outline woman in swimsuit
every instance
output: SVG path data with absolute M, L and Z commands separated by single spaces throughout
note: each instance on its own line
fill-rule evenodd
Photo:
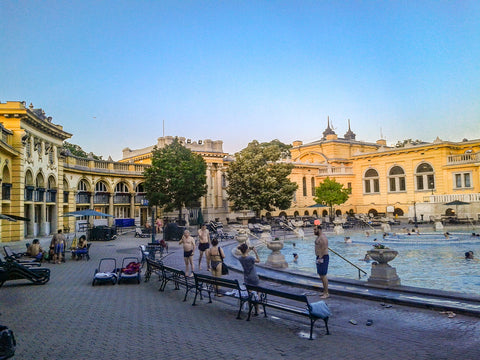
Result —
M 210 269 L 213 276 L 218 277 L 222 277 L 222 260 L 225 256 L 223 249 L 218 247 L 218 239 L 215 238 L 211 240 L 212 247 L 206 251 L 206 256 L 208 264 L 210 264 Z M 216 287 L 216 296 L 223 296 L 219 292 L 220 287 Z
M 198 266 L 199 270 L 201 270 L 201 263 L 203 256 L 205 252 L 210 246 L 210 234 L 208 230 L 207 229 L 205 224 L 202 224 L 201 228 L 198 232 L 199 239 L 199 243 L 198 247 L 199 251 L 199 255 Z M 207 258 L 207 256 L 205 256 L 205 257 L 207 264 L 207 270 L 210 270 L 210 264 Z

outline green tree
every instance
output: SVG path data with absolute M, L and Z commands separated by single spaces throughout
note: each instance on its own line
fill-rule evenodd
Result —
M 165 211 L 179 210 L 179 219 L 182 219 L 182 207 L 191 205 L 196 202 L 207 193 L 206 176 L 206 164 L 202 156 L 191 151 L 182 145 L 176 137 L 173 142 L 161 149 L 154 148 L 152 155 L 152 166 L 144 170 L 146 196 L 151 206 L 157 206 L 164 207 Z
M 280 162 L 279 160 L 289 155 L 289 147 L 278 140 L 274 140 L 268 143 L 260 143 L 254 139 L 246 148 L 235 154 L 235 161 L 231 163 L 227 171 L 228 188 L 227 189 L 228 198 L 232 203 L 232 210 L 236 211 L 241 210 L 253 210 L 258 217 L 262 210 L 272 211 L 274 207 L 282 210 L 288 209 L 291 205 L 293 195 L 298 187 L 296 183 L 290 181 L 288 178 L 294 165 Z
M 343 187 L 343 184 L 338 183 L 335 179 L 331 180 L 328 176 L 315 190 L 315 195 L 314 199 L 316 203 L 323 204 L 329 206 L 330 210 L 330 219 L 333 220 L 333 211 L 334 205 L 339 205 L 344 203 L 348 200 L 351 190 Z
M 88 158 L 89 154 L 88 154 L 78 145 L 70 143 L 65 141 L 62 146 L 66 149 L 74 156 L 82 158 Z M 92 155 L 93 159 L 97 160 L 101 160 L 103 156 L 97 156 L 92 153 Z

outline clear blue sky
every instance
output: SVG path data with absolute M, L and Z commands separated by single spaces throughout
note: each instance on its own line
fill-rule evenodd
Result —
M 389 145 L 408 138 L 432 141 L 437 137 L 452 141 L 480 138 L 480 1 L 260 1 L 120 1 L 17 1 L 1 0 L 0 5 L 0 101 L 25 101 L 41 108 L 67 131 L 75 134 L 70 141 L 94 153 L 118 160 L 124 147 L 135 149 L 152 145 L 164 134 L 161 122 L 165 121 L 165 134 L 195 139 L 224 140 L 224 151 L 233 153 L 243 148 L 252 140 L 267 141 L 278 139 L 286 143 L 298 140 L 308 142 L 321 138 L 328 115 L 340 137 L 346 132 L 348 118 L 358 140 L 376 141 L 382 133 Z

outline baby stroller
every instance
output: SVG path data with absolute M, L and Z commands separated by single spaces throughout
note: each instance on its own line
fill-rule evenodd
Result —
M 118 284 L 120 284 L 122 280 L 129 280 L 134 279 L 139 284 L 141 280 L 141 265 L 137 257 L 125 257 L 122 261 L 122 266 L 119 270 L 118 275 Z
M 117 275 L 116 260 L 113 258 L 104 258 L 100 260 L 99 265 L 94 274 L 94 278 L 92 282 L 92 287 L 97 283 L 107 283 L 111 282 L 114 285 L 117 281 Z
M 145 238 L 151 236 L 150 234 L 146 233 L 143 232 L 142 228 L 137 226 L 135 230 L 135 237 Z

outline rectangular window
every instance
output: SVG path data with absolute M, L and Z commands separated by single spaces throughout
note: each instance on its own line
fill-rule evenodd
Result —
M 390 191 L 392 191 L 392 192 L 396 191 L 396 183 L 395 178 L 391 178 L 389 179 L 390 181 Z
M 380 192 L 379 189 L 379 181 L 378 179 L 374 179 L 374 191 L 375 193 L 379 193 Z
M 399 180 L 399 190 L 401 191 L 405 191 L 406 189 L 406 182 L 405 177 L 400 177 Z
M 370 193 L 371 191 L 370 182 L 369 180 L 365 180 L 365 193 Z
M 421 175 L 417 176 L 417 190 L 423 190 L 424 188 L 423 181 L 423 177 L 424 176 Z
M 454 185 L 454 189 L 472 188 L 471 177 L 471 172 L 466 172 L 464 173 L 457 173 L 453 174 Z
M 462 175 L 460 174 L 455 174 L 455 182 L 456 188 L 461 188 L 462 186 Z
M 432 173 L 431 175 L 427 175 L 427 179 L 428 189 L 431 190 L 435 188 L 434 176 Z

